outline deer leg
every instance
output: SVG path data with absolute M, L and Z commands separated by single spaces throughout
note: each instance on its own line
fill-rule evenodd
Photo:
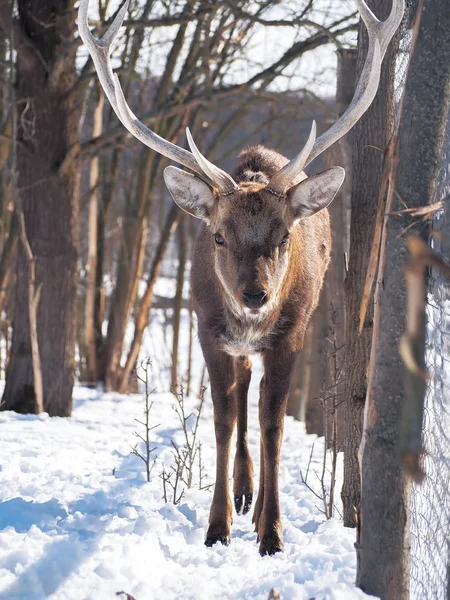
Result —
M 251 374 L 251 360 L 247 357 L 239 357 L 235 359 L 235 373 L 236 385 L 235 390 L 237 409 L 237 437 L 235 461 L 234 460 L 233 482 L 234 502 L 236 511 L 239 515 L 242 509 L 243 515 L 248 512 L 251 506 L 253 497 L 253 465 L 248 446 L 247 419 L 247 397 Z
M 234 390 L 234 366 L 232 357 L 218 350 L 215 352 L 210 346 L 204 354 L 207 365 L 211 383 L 211 389 L 214 411 L 214 420 L 216 443 L 216 482 L 210 511 L 209 524 L 205 542 L 206 546 L 211 546 L 217 542 L 227 545 L 231 538 L 232 506 L 228 487 L 229 471 L 229 459 L 231 439 L 236 421 L 236 406 Z
M 255 505 L 254 513 L 252 519 L 255 526 L 255 530 L 258 534 L 258 528 L 259 520 L 261 513 L 263 505 L 264 497 L 264 455 L 263 448 L 262 439 L 261 437 L 260 446 L 260 468 L 259 487 L 257 499 Z M 261 419 L 261 410 L 263 401 L 264 383 L 264 376 L 260 383 L 260 392 L 259 407 L 260 421 Z
M 262 508 L 257 524 L 258 538 L 260 542 L 259 551 L 261 555 L 267 554 L 271 555 L 283 549 L 282 527 L 279 502 L 278 481 L 279 464 L 285 412 L 287 404 L 291 373 L 295 356 L 293 352 L 284 352 L 279 347 L 278 351 L 267 352 L 264 358 L 265 373 L 264 380 L 264 390 L 261 396 L 260 413 L 260 419 L 262 454 L 264 458 L 263 467 L 264 475 Z

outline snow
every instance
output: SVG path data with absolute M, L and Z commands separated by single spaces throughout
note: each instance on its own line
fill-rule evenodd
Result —
M 324 440 L 306 434 L 302 423 L 286 418 L 280 473 L 280 495 L 286 551 L 273 557 L 260 557 L 250 514 L 234 517 L 231 545 L 203 546 L 213 488 L 198 490 L 198 475 L 178 506 L 164 502 L 160 472 L 174 463 L 172 441 L 183 444 L 183 433 L 174 409 L 175 399 L 170 393 L 160 391 L 166 379 L 154 362 L 156 391 L 152 396 L 151 425 L 157 425 L 151 435 L 156 461 L 148 484 L 143 462 L 129 451 L 137 439 L 133 432 L 144 433 L 135 419 L 142 419 L 144 400 L 139 394 L 125 396 L 77 387 L 74 391 L 74 408 L 72 418 L 49 418 L 46 413 L 36 416 L 0 412 L 0 600 L 24 599 L 29 600 L 112 599 L 122 590 L 139 600 L 160 599 L 267 598 L 270 590 L 275 587 L 284 599 L 351 600 L 369 597 L 354 587 L 356 571 L 353 530 L 345 529 L 337 518 L 326 521 L 320 510 L 320 502 L 301 480 L 301 472 L 305 473 L 314 446 L 308 481 L 313 487 L 318 483 L 312 471 L 320 468 Z M 214 483 L 215 455 L 211 400 L 207 393 L 198 430 L 205 475 L 204 486 Z M 259 471 L 257 401 L 260 366 L 256 360 L 249 397 L 249 443 L 257 474 Z M 188 412 L 194 411 L 199 401 L 193 394 L 186 402 Z M 153 331 L 158 332 L 158 315 L 153 314 Z M 163 345 L 157 336 L 154 346 L 163 352 Z M 199 373 L 200 357 L 196 347 L 196 368 Z M 338 476 L 342 479 L 342 465 L 340 461 Z

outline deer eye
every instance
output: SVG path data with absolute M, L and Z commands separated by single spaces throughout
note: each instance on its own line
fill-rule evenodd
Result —
M 224 246 L 225 242 L 224 238 L 218 233 L 216 233 L 214 237 L 216 245 L 220 246 Z
M 283 237 L 281 241 L 281 246 L 286 246 L 289 240 L 290 236 L 289 232 L 288 234 L 287 232 Z

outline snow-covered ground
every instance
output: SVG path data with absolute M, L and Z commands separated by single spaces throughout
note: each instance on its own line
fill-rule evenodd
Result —
M 368 597 L 353 586 L 356 570 L 353 531 L 344 528 L 339 520 L 326 521 L 320 510 L 320 502 L 301 480 L 300 472 L 306 473 L 313 443 L 314 451 L 308 482 L 314 486 L 318 483 L 312 471 L 319 469 L 323 447 L 321 439 L 306 434 L 302 424 L 287 417 L 281 461 L 280 490 L 286 551 L 273 557 L 260 557 L 250 515 L 234 517 L 231 545 L 207 548 L 203 545 L 212 493 L 211 488 L 198 490 L 198 476 L 178 506 L 164 502 L 160 473 L 174 462 L 171 440 L 183 444 L 183 436 L 174 407 L 174 398 L 167 392 L 155 392 L 150 417 L 153 425 L 152 438 L 157 458 L 148 484 L 142 460 L 130 453 L 130 446 L 136 443 L 135 431 L 143 432 L 134 418 L 142 419 L 143 396 L 106 394 L 79 387 L 74 390 L 73 416 L 67 419 L 0 413 L 0 596 L 1 600 L 75 599 L 111 599 L 122 590 L 139 600 L 160 599 L 267 598 L 271 588 L 277 588 L 282 598 L 351 600 Z M 206 485 L 214 482 L 215 457 L 211 399 L 207 393 L 199 428 Z M 257 414 L 257 393 L 259 366 L 255 365 L 250 395 L 249 440 L 257 474 L 259 437 Z M 189 411 L 196 409 L 199 400 L 194 395 L 186 401 Z M 158 370 L 154 382 L 164 380 Z M 159 357 L 164 354 L 161 341 Z

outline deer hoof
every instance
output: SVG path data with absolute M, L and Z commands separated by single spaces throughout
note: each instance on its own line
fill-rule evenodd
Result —
M 242 495 L 234 495 L 234 501 L 236 512 L 240 515 L 242 510 L 242 514 L 247 514 L 252 504 L 253 497 L 253 493 Z
M 274 534 L 269 536 L 264 536 L 261 541 L 259 548 L 259 552 L 261 556 L 269 555 L 273 555 L 284 550 L 284 546 L 283 542 L 278 535 Z
M 223 545 L 228 546 L 230 542 L 230 538 L 226 535 L 222 534 L 208 534 L 205 541 L 205 545 L 208 547 L 212 547 L 215 544 L 219 542 Z

